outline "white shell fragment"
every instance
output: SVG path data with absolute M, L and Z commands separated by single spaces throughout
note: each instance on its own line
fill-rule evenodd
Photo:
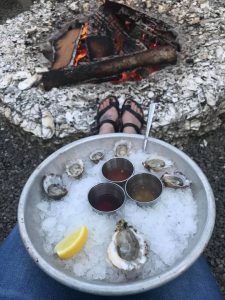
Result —
M 145 168 L 150 171 L 152 170 L 153 171 L 158 172 L 163 170 L 164 169 L 172 166 L 172 162 L 161 160 L 163 159 L 156 158 L 150 159 L 152 158 L 148 158 L 142 163 Z
M 4 89 L 8 87 L 10 85 L 12 78 L 13 77 L 9 74 L 5 74 L 7 75 L 1 77 L 0 80 L 0 89 Z
M 60 175 L 50 174 L 43 177 L 43 187 L 45 192 L 48 196 L 50 198 L 56 200 L 58 200 L 64 197 L 68 192 L 66 188 L 63 183 L 62 178 Z
M 50 70 L 46 67 L 44 67 L 40 68 L 42 67 L 37 67 L 36 66 L 35 71 L 37 74 L 41 74 L 49 71 Z
M 187 179 L 185 175 L 182 172 L 176 171 L 172 174 L 165 173 L 161 178 L 161 179 L 165 186 L 173 188 L 185 188 L 190 186 L 191 182 L 191 181 Z
M 44 139 L 48 139 L 52 137 L 54 137 L 53 136 L 55 132 L 55 126 L 54 119 L 52 115 L 49 111 L 43 111 L 42 116 L 42 134 Z
M 138 233 L 132 226 L 128 226 L 127 222 L 122 219 L 117 223 L 117 227 L 107 251 L 109 260 L 114 266 L 123 271 L 127 272 L 131 271 L 138 270 L 144 265 L 147 260 L 148 247 L 147 243 L 142 235 Z
M 31 74 L 29 72 L 23 71 L 19 71 L 13 75 L 13 80 L 23 80 L 31 77 Z
M 131 148 L 131 142 L 130 142 L 126 140 L 121 140 L 117 142 L 116 141 L 113 151 L 114 151 L 114 155 L 118 157 L 128 156 L 130 154 Z
M 76 179 L 80 178 L 84 170 L 84 165 L 82 160 L 80 159 L 78 159 L 70 163 L 66 166 L 66 171 L 69 176 L 73 178 L 78 178 Z
M 26 90 L 32 87 L 34 84 L 39 83 L 42 78 L 42 76 L 38 74 L 36 74 L 31 77 L 23 81 L 18 84 L 18 88 L 21 90 Z
M 89 157 L 91 161 L 97 164 L 99 161 L 103 159 L 104 155 L 105 155 L 104 150 L 98 149 L 100 150 L 96 150 L 92 152 L 91 152 Z

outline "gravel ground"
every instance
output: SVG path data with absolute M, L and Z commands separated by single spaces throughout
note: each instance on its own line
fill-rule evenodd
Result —
M 0 242 L 6 237 L 15 224 L 17 219 L 17 207 L 21 191 L 28 178 L 35 168 L 40 163 L 53 152 L 62 146 L 57 144 L 43 142 L 29 134 L 23 133 L 9 123 L 0 116 L 0 189 L 1 193 L 0 204 Z M 222 292 L 225 297 L 225 276 L 224 272 L 225 266 L 225 223 L 224 219 L 225 205 L 225 200 L 224 196 L 225 188 L 224 174 L 225 168 L 225 141 L 224 137 L 225 127 L 225 121 L 221 128 L 202 137 L 189 137 L 172 143 L 179 144 L 180 148 L 196 161 L 205 173 L 211 184 L 215 195 L 217 208 L 217 214 L 216 223 L 213 235 L 209 244 L 204 252 L 220 286 Z M 0 17 L 0 23 L 8 17 L 12 17 L 23 9 L 21 3 L 13 0 L 1 0 Z M 64 144 L 70 142 L 67 139 Z

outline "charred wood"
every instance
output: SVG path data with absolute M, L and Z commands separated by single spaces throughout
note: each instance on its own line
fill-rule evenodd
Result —
M 67 85 L 78 84 L 86 82 L 91 82 L 96 79 L 98 80 L 115 75 L 141 67 L 151 67 L 170 64 L 175 64 L 177 59 L 176 51 L 173 47 L 167 46 L 163 46 L 156 49 L 151 49 L 149 50 L 120 57 L 115 57 L 103 60 L 97 62 L 93 62 L 87 65 L 80 65 L 76 67 L 71 67 L 66 69 L 60 70 L 52 70 L 44 74 L 42 79 L 45 90 L 49 90 L 54 87 L 58 87 Z
M 54 62 L 52 66 L 52 69 L 60 69 L 65 67 L 69 65 L 73 56 L 74 48 L 77 47 L 77 41 L 79 37 L 81 30 L 81 28 L 77 29 L 72 29 L 68 31 L 59 38 L 55 43 L 55 49 L 56 53 L 55 54 L 55 58 Z

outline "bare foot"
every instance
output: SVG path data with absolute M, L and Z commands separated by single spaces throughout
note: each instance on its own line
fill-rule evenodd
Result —
M 116 122 L 118 119 L 119 115 L 117 110 L 115 107 L 111 107 L 103 114 L 99 120 L 99 124 L 100 123 L 105 120 L 111 120 Z M 115 131 L 113 124 L 107 122 L 102 124 L 99 130 L 99 134 L 114 133 Z M 98 112 L 100 112 L 104 109 L 108 107 L 110 104 L 110 100 L 116 103 L 116 99 L 113 97 L 110 96 L 108 97 L 100 103 L 98 110 Z
M 122 124 L 131 123 L 135 125 L 141 130 L 142 124 L 138 119 L 137 117 L 127 110 L 126 109 L 122 116 Z M 129 100 L 126 100 L 125 103 L 126 105 L 130 105 L 130 107 L 133 111 L 137 113 L 141 116 L 143 116 L 143 112 L 141 108 L 139 108 L 137 104 L 133 101 Z M 134 127 L 130 126 L 128 126 L 123 129 L 124 134 L 125 133 L 131 133 L 129 134 L 137 133 L 137 132 Z

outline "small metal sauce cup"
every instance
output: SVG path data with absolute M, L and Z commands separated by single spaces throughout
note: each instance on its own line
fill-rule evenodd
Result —
M 117 184 L 122 185 L 133 175 L 134 171 L 134 167 L 133 165 L 128 159 L 120 157 L 115 157 L 105 162 L 102 167 L 102 174 L 105 179 L 110 182 L 117 183 Z
M 106 182 L 108 183 L 100 183 L 96 185 L 91 188 L 88 194 L 88 200 L 90 204 L 95 211 L 99 213 L 109 214 L 114 213 L 121 209 L 124 204 L 125 200 L 125 193 L 123 189 L 118 185 L 114 183 Z
M 140 205 L 152 205 L 156 203 L 159 199 L 163 189 L 163 186 L 161 180 L 156 176 L 152 174 L 146 173 L 141 173 L 133 175 L 127 182 L 126 181 L 125 190 L 127 195 L 130 199 L 135 201 Z

